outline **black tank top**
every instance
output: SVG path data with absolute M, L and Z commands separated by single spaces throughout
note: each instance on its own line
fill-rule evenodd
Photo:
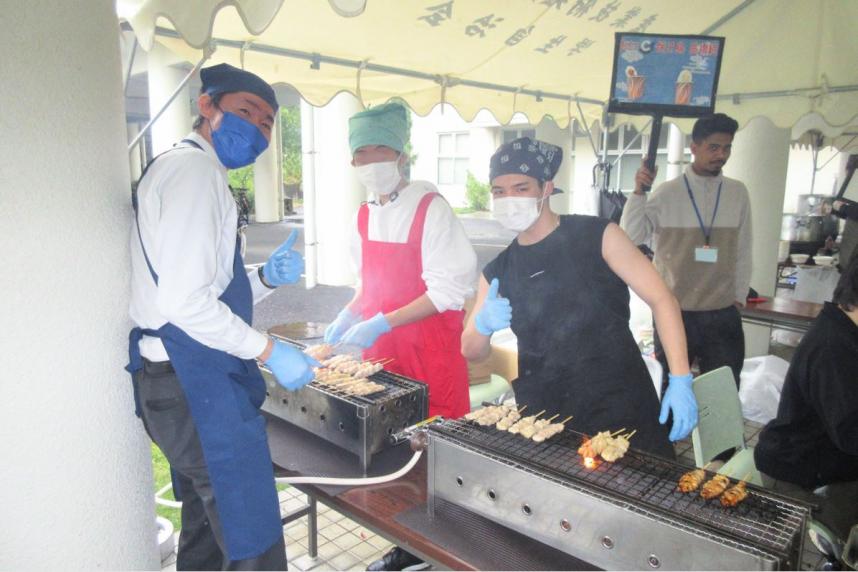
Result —
M 537 244 L 522 246 L 515 240 L 482 271 L 487 281 L 499 278 L 499 295 L 509 299 L 512 307 L 512 329 L 518 339 L 519 377 L 513 385 L 519 404 L 528 404 L 533 413 L 545 409 L 547 413 L 575 416 L 569 427 L 585 433 L 624 427 L 639 429 L 632 446 L 670 457 L 673 453 L 664 427 L 657 424 L 659 404 L 654 387 L 628 325 L 630 315 L 628 286 L 609 268 L 602 255 L 602 239 L 609 220 L 590 216 L 561 215 L 559 227 Z

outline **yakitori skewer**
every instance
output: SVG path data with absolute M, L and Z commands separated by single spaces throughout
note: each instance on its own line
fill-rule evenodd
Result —
M 700 494 L 704 499 L 709 500 L 717 497 L 724 493 L 730 485 L 731 482 L 729 478 L 723 475 L 717 474 L 703 485 Z

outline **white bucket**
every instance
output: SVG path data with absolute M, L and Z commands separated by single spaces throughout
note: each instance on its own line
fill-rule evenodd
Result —
M 173 552 L 175 548 L 174 529 L 172 522 L 165 518 L 158 516 L 156 518 L 156 524 L 158 532 L 157 536 L 160 553 L 160 558 L 162 562 L 168 558 Z

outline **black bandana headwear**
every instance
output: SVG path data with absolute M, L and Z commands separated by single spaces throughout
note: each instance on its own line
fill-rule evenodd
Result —
M 246 92 L 257 95 L 269 104 L 275 113 L 278 109 L 278 104 L 275 93 L 271 86 L 257 75 L 227 64 L 219 64 L 211 67 L 200 69 L 200 76 L 202 83 L 202 92 L 213 96 L 221 93 Z
M 490 182 L 499 176 L 507 174 L 523 174 L 537 179 L 541 182 L 551 181 L 558 171 L 563 157 L 562 149 L 558 146 L 537 140 L 533 140 L 528 137 L 522 137 L 502 145 L 491 158 L 489 178 Z M 562 193 L 561 189 L 555 187 L 552 194 Z

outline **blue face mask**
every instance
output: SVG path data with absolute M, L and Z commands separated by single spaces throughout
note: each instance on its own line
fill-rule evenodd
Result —
M 224 112 L 219 128 L 211 132 L 213 145 L 219 159 L 227 168 L 232 169 L 246 166 L 254 162 L 259 155 L 267 148 L 268 142 L 260 130 L 253 124 L 230 112 Z

